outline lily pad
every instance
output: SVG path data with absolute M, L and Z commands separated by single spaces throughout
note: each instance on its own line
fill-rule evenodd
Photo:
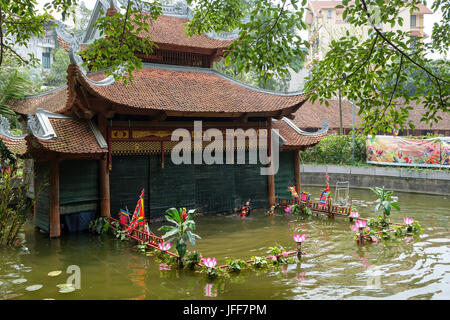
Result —
M 61 293 L 69 293 L 75 291 L 75 287 L 71 286 L 72 287 L 62 288 L 58 291 Z
M 40 284 L 35 284 L 37 285 L 33 285 L 26 288 L 27 291 L 36 291 L 42 288 L 44 286 Z
M 64 284 L 59 284 L 55 286 L 59 288 L 62 289 L 74 288 L 74 286 L 72 284 L 62 283 Z
M 63 272 L 60 270 L 56 270 L 58 271 L 53 271 L 48 273 L 48 276 L 53 277 L 55 277 L 61 274 Z
M 20 278 L 22 279 L 18 279 L 12 280 L 12 283 L 17 284 L 19 284 L 27 282 L 28 280 L 24 278 Z

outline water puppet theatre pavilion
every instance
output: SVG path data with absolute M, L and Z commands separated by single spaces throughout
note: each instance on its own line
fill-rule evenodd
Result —
M 27 97 L 11 106 L 21 117 L 24 127 L 24 135 L 18 136 L 11 133 L 8 122 L 3 118 L 0 124 L 0 139 L 10 151 L 27 159 L 32 159 L 34 176 L 34 188 L 42 187 L 36 198 L 35 225 L 53 237 L 61 236 L 61 223 L 70 231 L 76 231 L 97 215 L 117 217 L 121 207 L 133 209 L 141 190 L 145 189 L 145 212 L 147 221 L 162 216 L 169 207 L 197 208 L 203 214 L 234 211 L 250 198 L 253 208 L 267 208 L 275 203 L 275 195 L 285 196 L 289 194 L 288 186 L 294 185 L 300 191 L 299 151 L 316 144 L 327 134 L 327 126 L 314 133 L 303 131 L 292 122 L 293 115 L 306 102 L 302 93 L 280 93 L 253 87 L 230 78 L 212 69 L 213 62 L 221 58 L 224 51 L 235 38 L 235 34 L 206 34 L 189 37 L 184 33 L 184 24 L 189 18 L 189 8 L 181 3 L 163 7 L 163 14 L 152 24 L 149 36 L 158 46 L 150 56 L 140 56 L 145 63 L 144 68 L 135 74 L 134 83 L 126 86 L 101 72 L 91 73 L 84 71 L 76 52 L 98 36 L 92 22 L 102 13 L 114 14 L 116 2 L 97 0 L 88 29 L 74 37 L 67 34 L 62 28 L 58 28 L 58 42 L 69 51 L 71 62 L 67 70 L 67 84 L 42 94 Z M 171 151 L 178 142 L 171 141 L 172 132 L 181 127 L 193 133 L 194 121 L 201 121 L 203 132 L 211 127 L 224 132 L 228 129 L 254 129 L 258 133 L 264 128 L 269 142 L 274 134 L 279 140 L 279 171 L 273 175 L 260 175 L 261 164 L 186 164 L 174 164 L 171 160 Z M 244 146 L 234 145 L 234 152 L 238 152 L 240 147 L 247 155 L 254 146 L 249 139 Z M 211 143 L 203 141 L 202 148 Z M 267 155 L 272 155 L 269 144 Z

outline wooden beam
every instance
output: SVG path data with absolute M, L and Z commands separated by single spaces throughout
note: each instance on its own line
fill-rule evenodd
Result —
M 50 215 L 49 219 L 50 229 L 50 237 L 53 238 L 60 237 L 61 233 L 60 222 L 60 217 L 59 194 L 59 160 L 55 158 L 50 162 Z
M 108 163 L 108 159 L 105 153 L 99 161 L 99 184 L 100 206 L 100 215 L 103 217 L 111 217 L 110 208 L 110 185 Z M 98 114 L 98 126 L 100 131 L 105 139 L 107 139 L 107 122 L 106 118 L 104 114 Z
M 294 156 L 292 157 L 294 157 L 293 162 L 294 160 L 294 168 L 295 182 L 295 186 L 298 193 L 302 192 L 301 191 L 301 186 L 300 167 L 300 161 L 299 150 L 294 150 L 293 152 Z
M 162 111 L 157 114 L 158 115 L 153 116 L 149 116 L 149 119 L 152 121 L 162 121 L 166 120 L 167 116 L 166 112 Z

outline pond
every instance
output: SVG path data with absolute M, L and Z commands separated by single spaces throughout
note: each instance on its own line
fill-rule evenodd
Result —
M 0 249 L 0 299 L 349 299 L 450 299 L 450 199 L 442 196 L 421 195 L 396 192 L 402 210 L 393 213 L 392 221 L 399 222 L 406 216 L 418 219 L 425 231 L 420 236 L 399 240 L 382 241 L 376 244 L 356 245 L 347 219 L 339 218 L 332 219 L 324 216 L 292 216 L 279 212 L 270 217 L 263 211 L 253 211 L 248 218 L 240 219 L 233 215 L 200 216 L 196 218 L 197 232 L 202 238 L 193 249 L 201 252 L 203 256 L 216 257 L 220 265 L 228 258 L 249 259 L 253 256 L 269 256 L 269 247 L 279 244 L 294 251 L 296 246 L 292 239 L 293 230 L 300 230 L 308 236 L 302 247 L 306 254 L 298 264 L 283 265 L 263 271 L 247 270 L 225 279 L 208 280 L 205 275 L 186 270 L 160 270 L 160 265 L 154 259 L 138 252 L 132 244 L 115 240 L 108 235 L 96 236 L 88 233 L 65 235 L 61 239 L 50 240 L 27 223 L 25 230 L 25 249 Z M 362 217 L 374 217 L 373 206 L 375 196 L 368 190 L 351 189 L 350 194 L 355 201 Z M 69 293 L 59 293 L 56 285 L 64 283 L 71 274 L 66 269 L 75 265 L 81 276 L 80 289 Z M 49 277 L 48 273 L 57 270 L 63 271 L 59 276 Z M 309 191 L 318 197 L 319 189 L 310 187 Z M 152 231 L 156 231 L 161 224 L 151 224 Z M 43 285 L 39 290 L 29 291 L 35 285 Z

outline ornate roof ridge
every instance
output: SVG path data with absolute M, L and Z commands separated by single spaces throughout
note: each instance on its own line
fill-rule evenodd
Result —
M 322 128 L 315 132 L 308 132 L 301 129 L 297 126 L 291 121 L 288 118 L 284 117 L 279 121 L 283 121 L 286 123 L 295 130 L 298 134 L 306 136 L 319 136 L 327 133 L 329 129 L 329 124 L 330 120 L 329 119 L 325 120 L 322 124 Z
M 297 96 L 302 95 L 305 93 L 302 91 L 284 92 L 266 89 L 261 88 L 257 87 L 251 85 L 235 79 L 220 72 L 214 69 L 210 68 L 193 67 L 172 65 L 159 64 L 153 63 L 144 63 L 142 68 L 148 68 L 170 70 L 175 71 L 194 72 L 208 74 L 212 74 L 220 77 L 226 80 L 251 90 L 262 93 L 270 94 L 278 96 Z M 88 78 L 86 74 L 82 73 L 83 77 L 91 84 L 97 86 L 106 86 L 111 85 L 115 83 L 114 77 L 110 76 L 100 81 L 96 81 Z

